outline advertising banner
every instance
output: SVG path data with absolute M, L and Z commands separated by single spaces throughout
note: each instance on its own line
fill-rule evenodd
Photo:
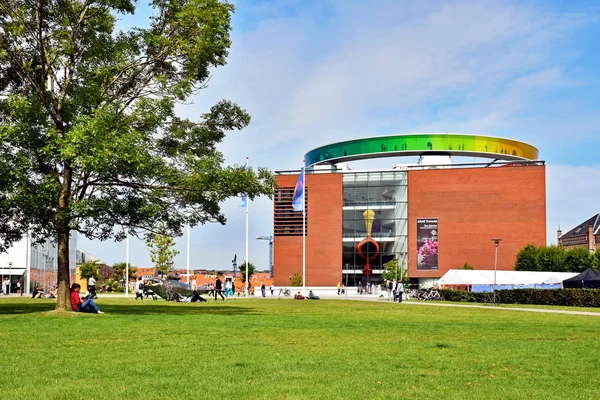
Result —
M 438 218 L 428 218 L 426 219 L 417 219 L 417 270 L 438 270 Z

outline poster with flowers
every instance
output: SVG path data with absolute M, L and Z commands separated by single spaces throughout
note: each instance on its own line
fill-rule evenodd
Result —
M 426 219 L 417 219 L 417 270 L 438 270 L 438 218 L 428 218 Z

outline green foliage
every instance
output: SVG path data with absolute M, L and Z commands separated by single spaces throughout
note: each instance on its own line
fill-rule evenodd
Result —
M 291 286 L 298 287 L 302 286 L 303 284 L 302 276 L 299 273 L 295 272 L 290 278 L 290 282 Z
M 588 268 L 592 266 L 592 258 L 590 253 L 588 249 L 580 247 L 581 248 L 575 248 L 565 251 L 565 258 L 564 260 L 565 264 L 564 270 L 570 272 L 581 272 Z
M 545 246 L 537 247 L 530 244 L 519 251 L 515 264 L 515 270 L 520 271 L 541 271 L 564 272 L 580 272 L 596 263 L 600 264 L 600 255 L 592 254 L 592 256 L 586 248 L 575 248 L 567 250 L 561 247 L 555 246 Z
M 120 281 L 120 280 L 124 280 L 125 275 L 127 268 L 126 269 L 127 265 L 126 262 L 120 262 L 122 263 L 117 263 L 113 265 L 113 278 L 114 278 Z M 136 267 L 131 264 L 129 266 L 129 280 L 136 280 L 137 278 L 137 267 Z
M 591 256 L 591 261 L 592 267 L 598 270 L 599 268 L 600 270 L 600 248 L 598 248 Z
M 520 271 L 540 271 L 540 266 L 538 258 L 538 254 L 539 250 L 535 245 L 529 244 L 522 248 L 517 255 L 515 266 L 515 270 Z
M 385 269 L 382 273 L 382 278 L 386 280 L 396 281 L 400 281 L 405 282 L 408 278 L 408 272 L 406 267 L 403 262 L 401 266 L 397 259 L 394 259 L 384 264 Z
M 246 261 L 245 261 L 240 265 L 238 267 L 241 274 L 241 278 L 242 282 L 246 283 Z M 255 272 L 255 267 L 253 263 L 249 261 L 248 266 L 248 279 L 250 280 L 252 276 Z
M 463 265 L 462 269 L 465 270 L 472 270 L 474 269 L 473 266 L 472 266 L 466 262 Z
M 149 249 L 151 261 L 153 262 L 158 271 L 164 275 L 168 273 L 173 268 L 175 256 L 180 252 L 174 248 L 176 244 L 173 237 L 169 236 L 164 228 L 160 227 L 159 230 L 160 233 L 148 235 L 146 243 Z
M 86 280 L 90 278 L 90 277 L 94 277 L 96 280 L 100 279 L 100 275 L 98 271 L 98 268 L 95 261 L 86 261 L 86 262 L 80 265 L 79 267 L 80 279 L 84 279 Z
M 263 194 L 272 195 L 273 176 L 266 168 L 244 169 L 239 165 L 226 167 L 218 146 L 228 131 L 243 129 L 250 123 L 250 115 L 235 103 L 223 99 L 193 121 L 176 115 L 175 108 L 205 86 L 215 67 L 225 65 L 230 45 L 232 5 L 220 0 L 151 1 L 147 15 L 135 15 L 141 27 L 117 31 L 117 15 L 136 12 L 132 0 L 115 1 L 79 0 L 32 2 L 0 0 L 0 152 L 0 191 L 3 195 L 0 205 L 0 251 L 30 231 L 35 241 L 57 236 L 59 296 L 56 309 L 69 310 L 68 287 L 69 281 L 68 238 L 71 230 L 78 231 L 89 239 L 123 239 L 129 234 L 152 232 L 162 223 L 171 236 L 181 236 L 183 226 L 226 221 L 219 205 L 225 200 L 244 193 L 251 199 Z
M 511 290 L 501 290 L 497 292 L 500 303 L 511 304 L 526 304 L 581 307 L 600 307 L 600 290 L 578 289 L 515 289 Z M 484 302 L 489 297 L 489 293 L 477 293 L 455 290 L 444 289 L 439 291 L 445 301 L 462 302 Z

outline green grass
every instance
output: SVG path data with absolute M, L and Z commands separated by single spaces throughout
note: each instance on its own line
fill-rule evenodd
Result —
M 0 365 L 0 398 L 187 399 L 292 399 L 485 398 L 496 399 L 519 398 L 597 398 L 599 384 L 597 344 L 600 331 L 599 317 L 410 305 L 393 303 L 328 300 L 315 301 L 271 300 L 241 300 L 203 304 L 154 302 L 120 298 L 100 299 L 97 304 L 108 314 L 100 315 L 49 312 L 55 305 L 50 301 L 14 298 L 0 300 L 0 338 L 2 358 Z

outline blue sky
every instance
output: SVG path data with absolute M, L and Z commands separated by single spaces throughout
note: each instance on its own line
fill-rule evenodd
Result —
M 600 161 L 597 155 L 600 142 L 600 5 L 597 1 L 353 1 L 312 1 L 300 0 L 278 1 L 238 0 L 233 20 L 232 45 L 228 65 L 214 70 L 209 87 L 177 111 L 193 120 L 222 97 L 239 103 L 252 114 L 252 124 L 243 131 L 229 134 L 220 147 L 228 163 L 242 164 L 248 155 L 252 166 L 261 165 L 273 170 L 298 169 L 305 152 L 324 143 L 373 135 L 418 132 L 454 132 L 508 137 L 534 144 L 547 164 L 547 242 L 556 242 L 556 228 L 560 224 L 564 231 L 600 211 Z M 244 214 L 238 199 L 222 204 L 229 224 L 198 226 L 191 231 L 191 268 L 228 268 L 234 253 L 244 260 Z M 264 197 L 250 204 L 250 237 L 272 234 L 272 203 Z M 92 242 L 80 237 L 79 246 L 111 264 L 125 260 L 125 243 Z M 250 240 L 250 260 L 262 269 L 268 265 L 268 243 Z M 151 265 L 143 242 L 132 240 L 131 262 L 139 266 Z M 140 3 L 135 17 L 123 17 L 119 26 L 144 25 L 149 9 Z M 185 268 L 185 236 L 178 239 L 177 267 Z M 390 166 L 397 162 L 388 159 L 381 166 Z

